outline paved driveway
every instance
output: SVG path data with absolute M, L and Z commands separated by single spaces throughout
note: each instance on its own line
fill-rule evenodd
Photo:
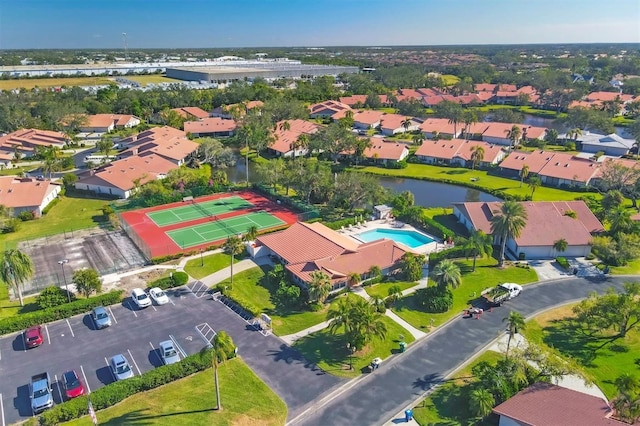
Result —
M 413 346 L 402 356 L 391 359 L 342 395 L 336 397 L 324 406 L 313 406 L 302 415 L 292 420 L 289 424 L 320 425 L 354 424 L 363 425 L 382 425 L 434 386 L 464 361 L 479 351 L 505 330 L 502 320 L 510 310 L 515 310 L 527 316 L 552 306 L 583 298 L 593 291 L 603 292 L 610 287 L 622 289 L 623 277 L 605 279 L 590 279 L 573 278 L 527 286 L 519 297 L 485 314 L 478 320 L 459 317 L 431 337 Z
M 25 351 L 22 333 L 16 333 L 0 337 L 0 426 L 23 420 L 31 415 L 28 385 L 31 375 L 48 371 L 53 381 L 55 403 L 61 403 L 61 393 L 57 383 L 64 371 L 74 368 L 91 391 L 114 381 L 108 366 L 109 357 L 121 353 L 129 360 L 136 375 L 162 365 L 157 349 L 158 342 L 172 338 L 186 354 L 198 353 L 205 345 L 205 339 L 213 336 L 212 330 L 225 330 L 232 336 L 244 361 L 288 404 L 290 417 L 296 416 L 310 403 L 339 383 L 340 379 L 326 374 L 307 362 L 275 336 L 264 336 L 247 326 L 246 322 L 222 304 L 207 297 L 196 297 L 187 287 L 170 292 L 170 304 L 139 310 L 133 308 L 130 299 L 110 308 L 114 319 L 112 327 L 95 331 L 88 315 L 82 315 L 48 324 L 44 328 L 44 345 Z

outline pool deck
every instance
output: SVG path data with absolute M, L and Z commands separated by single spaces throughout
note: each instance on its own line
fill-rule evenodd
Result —
M 434 236 L 426 233 L 408 224 L 391 219 L 384 219 L 380 220 L 374 220 L 360 223 L 359 225 L 345 227 L 337 231 L 347 236 L 361 243 L 364 242 L 354 236 L 371 230 L 380 229 L 389 229 L 407 231 L 413 231 L 424 235 L 434 240 L 433 242 L 419 246 L 415 248 L 409 248 L 415 252 L 421 254 L 427 254 L 449 248 L 450 246 L 444 244 L 441 240 Z

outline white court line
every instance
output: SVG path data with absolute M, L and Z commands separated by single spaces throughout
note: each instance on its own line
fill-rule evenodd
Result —
M 87 379 L 85 372 L 82 365 L 80 366 L 82 374 L 84 379 L 84 383 L 87 389 L 88 394 L 92 393 L 91 392 Z
M 107 308 L 111 314 L 111 316 L 117 325 L 118 322 L 110 307 L 107 307 Z
M 72 337 L 75 337 L 75 335 L 72 328 L 70 323 L 68 319 L 66 319 L 66 321 L 69 327 L 70 331 L 72 335 Z
M 5 421 L 3 404 L 2 395 L 0 392 L 0 413 L 1 425 L 4 426 L 5 426 Z
M 58 380 L 57 375 L 54 374 L 54 378 L 57 386 L 56 386 L 57 388 L 61 403 L 65 402 L 60 389 L 61 387 L 61 385 L 59 381 Z
M 169 335 L 169 336 L 171 340 L 175 345 L 179 352 L 182 354 L 183 358 L 187 356 L 186 352 L 184 350 L 172 335 Z
M 129 354 L 134 365 L 138 371 L 139 375 L 141 375 L 142 374 L 133 356 L 130 351 L 130 350 L 127 349 L 127 351 Z
M 48 342 L 48 344 L 52 344 L 51 343 L 50 337 L 47 325 L 46 324 L 44 325 L 47 336 Z

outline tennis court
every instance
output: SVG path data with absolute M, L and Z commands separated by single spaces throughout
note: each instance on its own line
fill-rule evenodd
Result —
M 148 212 L 147 215 L 158 227 L 162 227 L 188 221 L 214 216 L 239 210 L 243 210 L 255 206 L 245 199 L 239 196 L 232 196 L 209 201 L 201 202 L 190 201 L 186 205 L 158 211 Z
M 255 226 L 259 230 L 275 227 L 287 223 L 275 216 L 264 211 L 260 211 L 240 216 L 217 220 L 210 222 L 186 228 L 182 228 L 166 232 L 167 235 L 179 246 L 183 249 L 190 247 L 202 245 L 210 242 L 224 240 L 231 235 L 244 234 L 251 226 Z

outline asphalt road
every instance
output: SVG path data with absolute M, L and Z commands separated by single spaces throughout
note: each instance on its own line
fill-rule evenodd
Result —
M 91 392 L 114 380 L 108 366 L 108 359 L 115 354 L 124 354 L 137 376 L 162 364 L 157 348 L 160 341 L 172 338 L 187 355 L 196 353 L 202 349 L 215 330 L 225 330 L 231 335 L 243 359 L 287 404 L 290 417 L 295 417 L 322 394 L 343 381 L 319 370 L 316 366 L 309 363 L 275 336 L 264 336 L 254 330 L 239 316 L 220 302 L 213 301 L 208 294 L 196 294 L 186 287 L 170 292 L 171 303 L 138 311 L 128 297 L 122 304 L 110 307 L 113 325 L 107 329 L 95 330 L 89 315 L 82 315 L 48 324 L 44 327 L 44 344 L 37 348 L 25 350 L 22 332 L 0 337 L 0 426 L 11 424 L 31 416 L 28 384 L 32 375 L 47 371 L 52 378 L 55 404 L 60 403 L 63 394 L 57 383 L 64 371 L 74 369 Z
M 601 293 L 611 286 L 621 290 L 623 281 L 630 278 L 617 277 L 605 279 L 572 278 L 526 286 L 519 297 L 490 312 L 486 311 L 479 320 L 459 317 L 430 337 L 409 348 L 406 353 L 386 361 L 373 373 L 369 374 L 341 395 L 336 395 L 325 404 L 321 400 L 297 417 L 290 420 L 290 425 L 380 425 L 392 419 L 395 415 L 436 385 L 463 362 L 481 350 L 504 331 L 503 319 L 512 309 L 528 316 L 552 306 L 586 297 L 593 291 Z

